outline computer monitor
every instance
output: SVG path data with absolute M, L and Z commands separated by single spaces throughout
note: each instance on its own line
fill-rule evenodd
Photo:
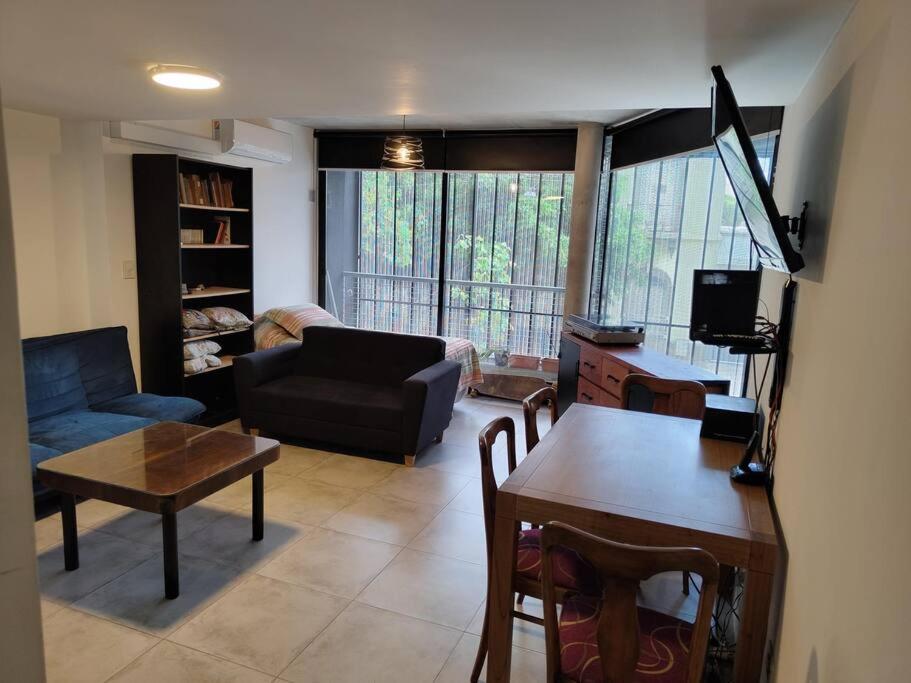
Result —
M 694 341 L 710 341 L 715 335 L 755 335 L 755 320 L 759 298 L 761 270 L 695 270 L 694 274 L 690 329 L 690 339 Z

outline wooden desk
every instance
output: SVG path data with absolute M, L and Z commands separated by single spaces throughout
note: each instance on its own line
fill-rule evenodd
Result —
M 512 638 L 513 570 L 518 523 L 558 520 L 616 541 L 645 545 L 702 547 L 723 564 L 747 569 L 735 666 L 735 681 L 751 682 L 760 680 L 773 580 L 778 555 L 777 540 L 766 490 L 731 483 L 727 470 L 741 458 L 742 444 L 700 438 L 700 421 L 578 404 L 573 404 L 506 481 L 497 493 L 489 640 L 488 681 L 508 681 Z

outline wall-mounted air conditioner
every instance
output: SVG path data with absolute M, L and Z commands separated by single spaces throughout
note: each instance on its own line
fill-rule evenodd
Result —
M 292 138 L 290 134 L 284 132 L 234 119 L 221 119 L 219 123 L 219 136 L 223 153 L 259 159 L 276 163 L 289 163 L 292 159 Z

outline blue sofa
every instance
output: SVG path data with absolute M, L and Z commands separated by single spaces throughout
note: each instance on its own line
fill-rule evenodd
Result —
M 203 404 L 190 398 L 138 393 L 130 355 L 126 327 L 111 327 L 28 339 L 22 342 L 29 427 L 29 448 L 35 494 L 44 489 L 34 478 L 37 465 L 46 459 L 162 421 L 192 422 L 206 410 Z

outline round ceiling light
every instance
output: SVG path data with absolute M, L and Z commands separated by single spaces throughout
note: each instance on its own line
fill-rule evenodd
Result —
M 209 90 L 217 88 L 221 85 L 223 77 L 215 72 L 193 66 L 166 64 L 159 64 L 150 68 L 149 73 L 152 80 L 161 85 L 172 88 L 191 90 Z

